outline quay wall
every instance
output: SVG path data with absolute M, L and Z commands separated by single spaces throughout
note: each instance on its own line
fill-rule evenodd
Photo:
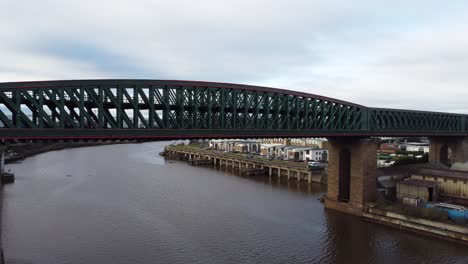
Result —
M 369 208 L 368 211 L 363 213 L 364 219 L 368 221 L 386 225 L 400 229 L 421 234 L 468 245 L 468 227 L 441 222 L 420 218 L 410 216 L 375 208 Z

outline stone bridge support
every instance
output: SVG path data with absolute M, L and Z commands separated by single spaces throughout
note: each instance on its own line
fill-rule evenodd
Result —
M 450 165 L 454 163 L 463 163 L 467 161 L 468 155 L 468 143 L 466 137 L 430 137 L 429 158 L 429 162 L 438 162 L 442 163 L 446 165 Z
M 329 154 L 328 185 L 327 194 L 325 200 L 325 207 L 360 216 L 362 216 L 363 210 L 368 202 L 373 202 L 376 198 L 376 184 L 377 154 L 378 140 L 367 138 L 356 138 L 329 138 Z

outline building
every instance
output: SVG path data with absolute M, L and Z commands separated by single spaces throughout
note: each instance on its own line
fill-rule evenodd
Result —
M 276 144 L 287 145 L 291 145 L 291 139 L 285 138 L 268 138 L 266 139 L 262 139 L 262 143 L 269 144 Z
M 450 200 L 457 203 L 468 205 L 468 171 L 462 171 L 446 169 L 434 169 L 422 168 L 410 174 L 410 178 L 420 180 L 428 180 L 437 182 L 439 186 L 440 197 L 444 200 Z
M 468 171 L 468 163 L 461 163 L 455 162 L 457 163 L 452 164 L 451 169 L 453 170 Z
M 435 181 L 424 180 L 418 179 L 409 178 L 404 180 L 397 183 L 397 199 L 401 201 L 405 198 L 419 199 L 423 201 L 434 202 L 438 201 L 438 187 L 439 183 Z
M 233 151 L 238 152 L 244 153 L 248 153 L 250 152 L 249 149 L 249 144 L 243 143 L 236 143 L 233 148 Z
M 276 147 L 276 157 L 287 158 L 288 152 L 288 150 L 295 148 L 289 145 L 281 145 Z
M 266 144 L 262 143 L 260 146 L 260 154 L 266 156 L 271 157 L 275 157 L 276 155 L 276 148 L 285 145 L 274 143 L 270 144 Z
M 314 148 L 300 147 L 294 147 L 289 149 L 288 148 L 286 156 L 288 160 L 301 161 L 305 160 L 304 157 L 304 152 L 307 150 L 313 149 Z
M 390 179 L 386 180 L 379 180 L 378 183 L 378 191 L 383 194 L 386 199 L 391 201 L 395 201 L 397 197 L 397 190 L 396 192 L 397 186 L 397 181 Z
M 412 142 L 406 142 L 401 144 L 400 145 L 400 150 L 412 152 L 418 152 L 429 153 L 429 145 L 428 143 Z
M 258 153 L 260 150 L 260 145 L 261 145 L 260 141 L 254 140 L 210 140 L 209 145 L 211 149 L 227 151 L 233 151 L 254 153 Z
M 323 148 L 328 147 L 328 142 L 326 139 L 314 138 L 294 138 L 292 139 L 291 140 L 291 145 L 296 146 L 308 147 L 312 147 Z
M 384 154 L 382 153 L 389 154 L 396 154 L 400 149 L 398 144 L 392 143 L 382 143 L 379 148 L 378 151 L 378 152 Z
M 281 138 L 270 138 L 268 139 L 264 139 L 263 138 L 262 143 L 269 144 L 278 144 L 295 146 L 302 147 L 311 147 L 324 148 L 328 148 L 328 142 L 326 139 L 320 138 L 285 138 L 287 139 Z
M 303 151 L 303 160 L 309 161 L 313 161 L 328 162 L 328 150 L 323 148 L 312 148 L 304 150 Z

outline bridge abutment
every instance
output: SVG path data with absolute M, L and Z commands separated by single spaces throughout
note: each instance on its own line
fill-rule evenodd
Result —
M 468 155 L 468 144 L 467 137 L 430 137 L 429 158 L 429 162 L 438 162 L 442 163 L 446 165 L 450 165 L 454 163 L 463 163 L 467 161 Z
M 329 138 L 329 161 L 327 194 L 325 200 L 325 207 L 336 210 L 356 215 L 361 216 L 365 207 L 366 203 L 374 201 L 376 197 L 376 187 L 377 153 L 378 141 L 374 139 L 364 138 Z

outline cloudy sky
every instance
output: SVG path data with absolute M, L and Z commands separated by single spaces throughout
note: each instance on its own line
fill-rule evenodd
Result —
M 35 80 L 107 78 L 174 79 L 244 83 L 298 90 L 341 99 L 369 106 L 457 112 L 468 114 L 468 1 L 394 0 L 341 1 L 329 0 L 236 0 L 111 0 L 0 0 L 0 82 Z

